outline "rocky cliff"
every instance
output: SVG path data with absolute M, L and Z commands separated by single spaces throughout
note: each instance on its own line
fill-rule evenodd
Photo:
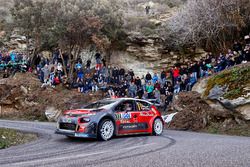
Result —
M 159 69 L 171 66 L 177 63 L 187 62 L 191 60 L 198 60 L 202 57 L 206 55 L 205 51 L 201 49 L 191 50 L 184 53 L 171 51 L 169 48 L 166 48 L 167 41 L 163 38 L 159 32 L 166 31 L 164 28 L 164 24 L 173 16 L 184 1 L 180 0 L 175 1 L 167 0 L 169 1 L 157 0 L 152 1 L 140 0 L 136 1 L 130 0 L 125 0 L 123 6 L 125 21 L 125 28 L 127 32 L 128 36 L 126 43 L 127 47 L 125 51 L 117 51 L 113 52 L 110 60 L 112 65 L 117 65 L 122 66 L 127 69 L 132 69 L 139 75 L 145 74 L 148 71 L 152 72 Z M 145 7 L 150 5 L 150 10 L 149 15 L 145 14 Z

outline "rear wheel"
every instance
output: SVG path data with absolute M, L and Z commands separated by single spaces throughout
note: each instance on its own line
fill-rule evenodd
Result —
M 156 118 L 154 121 L 153 126 L 153 135 L 158 136 L 160 136 L 163 132 L 163 125 L 164 127 L 162 120 L 160 118 Z
M 115 129 L 113 121 L 109 119 L 105 119 L 101 121 L 98 128 L 98 139 L 102 141 L 106 141 L 111 139 L 112 138 L 114 133 L 114 129 Z

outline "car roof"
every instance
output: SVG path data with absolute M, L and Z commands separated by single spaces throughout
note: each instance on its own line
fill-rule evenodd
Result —
M 127 100 L 131 100 L 145 102 L 152 104 L 154 104 L 149 101 L 141 99 L 131 98 L 107 98 L 99 101 L 107 101 L 111 100 L 109 101 L 119 102 Z

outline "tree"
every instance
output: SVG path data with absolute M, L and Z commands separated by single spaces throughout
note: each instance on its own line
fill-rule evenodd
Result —
M 175 14 L 167 24 L 166 30 L 168 30 L 164 32 L 166 38 L 171 46 L 177 47 L 200 46 L 210 50 L 226 49 L 226 42 L 229 41 L 240 38 L 241 33 L 248 29 L 249 31 L 250 24 L 250 20 L 249 16 L 250 12 L 250 1 L 244 0 L 189 0 L 180 11 Z
M 42 16 L 44 7 L 45 9 L 46 1 L 41 1 L 25 0 L 21 1 L 17 0 L 14 0 L 14 4 L 12 9 L 11 7 L 11 13 L 13 20 L 12 26 L 14 30 L 16 27 L 20 32 L 22 34 L 26 36 L 26 41 L 28 46 L 27 49 L 27 53 L 29 57 L 29 52 L 30 40 L 31 38 L 35 40 L 34 45 L 33 55 L 35 55 L 41 51 L 42 50 L 41 45 L 42 47 L 42 38 L 43 32 L 46 27 L 46 20 L 47 19 Z M 33 63 L 34 59 L 32 59 Z
M 118 37 L 120 32 L 122 32 L 122 18 L 114 1 L 96 0 L 97 1 L 87 0 L 65 0 L 43 1 L 38 1 L 28 0 L 20 1 L 16 0 L 12 12 L 15 22 L 15 27 L 21 28 L 26 35 L 36 39 L 36 48 L 39 50 L 46 46 L 47 47 L 59 46 L 61 53 L 66 52 L 73 56 L 69 56 L 70 70 L 68 75 L 71 81 L 73 76 L 74 64 L 78 58 L 82 50 L 90 45 L 95 45 L 98 50 L 107 50 L 114 44 Z M 64 63 L 64 70 L 66 66 Z

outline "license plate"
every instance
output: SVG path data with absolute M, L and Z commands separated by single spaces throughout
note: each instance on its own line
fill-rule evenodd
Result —
M 72 119 L 70 118 L 63 118 L 62 121 L 64 123 L 72 123 Z

